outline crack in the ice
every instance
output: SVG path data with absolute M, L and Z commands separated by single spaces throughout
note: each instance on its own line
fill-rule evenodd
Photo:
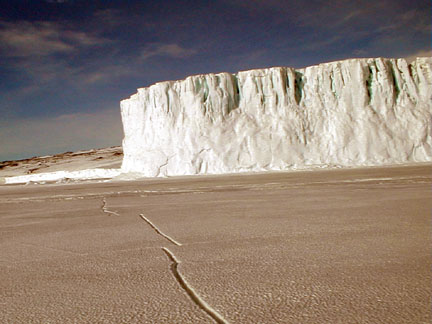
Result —
M 202 299 L 196 292 L 187 282 L 179 271 L 177 266 L 181 263 L 170 250 L 164 247 L 162 249 L 163 251 L 171 262 L 170 268 L 173 275 L 181 287 L 187 294 L 190 298 L 196 305 L 210 316 L 216 323 L 223 324 L 229 323 L 215 310 Z
M 199 296 L 195 291 L 186 281 L 179 271 L 177 266 L 181 263 L 170 250 L 166 247 L 162 247 L 163 251 L 171 262 L 170 269 L 174 277 L 180 286 L 186 293 L 189 297 L 199 308 L 205 312 L 217 323 L 224 324 L 229 323 L 218 313 Z M 161 236 L 167 240 L 171 243 L 178 246 L 182 246 L 182 244 L 178 242 L 168 235 L 164 233 L 154 224 L 146 217 L 141 213 L 140 216 L 157 234 Z
M 164 233 L 154 224 L 146 217 L 142 214 L 140 214 L 140 217 L 151 227 L 156 231 L 156 233 L 160 235 L 165 238 L 165 239 L 178 246 L 181 246 L 182 244 L 178 242 L 174 239 L 172 238 L 168 235 Z
M 118 216 L 121 216 L 115 211 L 111 211 L 107 208 L 107 204 L 105 196 L 102 201 L 102 206 L 101 208 L 104 213 L 110 214 Z

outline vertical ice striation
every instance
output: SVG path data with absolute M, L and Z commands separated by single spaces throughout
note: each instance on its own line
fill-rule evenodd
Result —
M 240 72 L 236 74 L 224 73 L 190 76 L 184 80 L 161 82 L 146 88 L 138 89 L 138 93 L 120 103 L 125 136 L 123 141 L 124 157 L 122 168 L 123 172 L 141 172 L 148 176 L 158 176 L 274 170 L 281 170 L 312 165 L 338 165 L 347 166 L 376 165 L 428 161 L 432 161 L 432 58 L 418 58 L 410 65 L 403 59 L 354 59 L 322 64 L 301 69 L 278 67 Z

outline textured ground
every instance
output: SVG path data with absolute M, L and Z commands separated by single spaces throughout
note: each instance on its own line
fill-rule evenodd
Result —
M 162 179 L 143 181 L 54 185 L 0 186 L 0 323 L 269 323 L 431 323 L 432 272 L 431 199 L 432 165 L 412 167 L 381 168 L 245 175 Z

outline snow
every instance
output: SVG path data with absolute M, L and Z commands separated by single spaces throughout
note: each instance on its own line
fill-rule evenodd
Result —
M 89 169 L 102 168 L 109 169 L 120 168 L 123 157 L 122 147 L 110 147 L 108 148 L 96 149 L 74 152 L 67 152 L 49 156 L 34 157 L 26 159 L 0 162 L 0 178 L 40 173 L 60 171 L 76 171 Z
M 124 130 L 122 172 L 139 172 L 149 177 L 200 174 L 213 174 L 275 170 L 285 170 L 315 166 L 367 166 L 432 161 L 432 102 L 432 58 L 418 58 L 410 65 L 403 59 L 353 59 L 322 64 L 301 69 L 279 67 L 240 72 L 236 74 L 224 73 L 190 76 L 184 80 L 161 82 L 146 88 L 138 89 L 138 93 L 121 102 L 121 111 Z
M 86 169 L 88 170 L 70 171 L 62 171 L 42 173 L 25 175 L 20 176 L 8 177 L 4 178 L 5 184 L 12 184 L 23 183 L 36 182 L 59 181 L 71 179 L 72 180 L 82 180 L 99 179 L 103 179 L 112 178 L 120 175 L 121 171 L 120 169 Z

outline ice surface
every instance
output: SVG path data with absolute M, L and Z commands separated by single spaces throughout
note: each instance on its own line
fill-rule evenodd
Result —
M 353 59 L 322 64 L 301 69 L 278 67 L 240 72 L 236 74 L 224 73 L 190 76 L 184 80 L 161 82 L 146 88 L 138 89 L 138 93 L 120 103 L 125 136 L 123 142 L 124 158 L 122 166 L 122 172 L 141 172 L 148 176 L 160 176 L 276 170 L 284 170 L 296 167 L 336 165 L 345 166 L 363 166 L 432 161 L 432 102 L 432 58 L 418 58 L 410 65 L 403 59 Z
M 430 164 L 426 166 L 282 173 L 267 172 L 260 175 L 206 177 L 197 181 L 189 177 L 151 181 L 76 184 L 72 186 L 0 186 L 0 287 L 1 300 L 0 323 L 200 323 L 216 323 L 206 312 L 212 309 L 230 323 L 403 323 L 407 324 L 432 323 L 430 278 L 431 274 L 431 245 L 430 225 L 432 168 Z M 183 244 L 179 247 L 154 229 Z M 153 223 L 153 228 L 140 217 L 141 212 Z

